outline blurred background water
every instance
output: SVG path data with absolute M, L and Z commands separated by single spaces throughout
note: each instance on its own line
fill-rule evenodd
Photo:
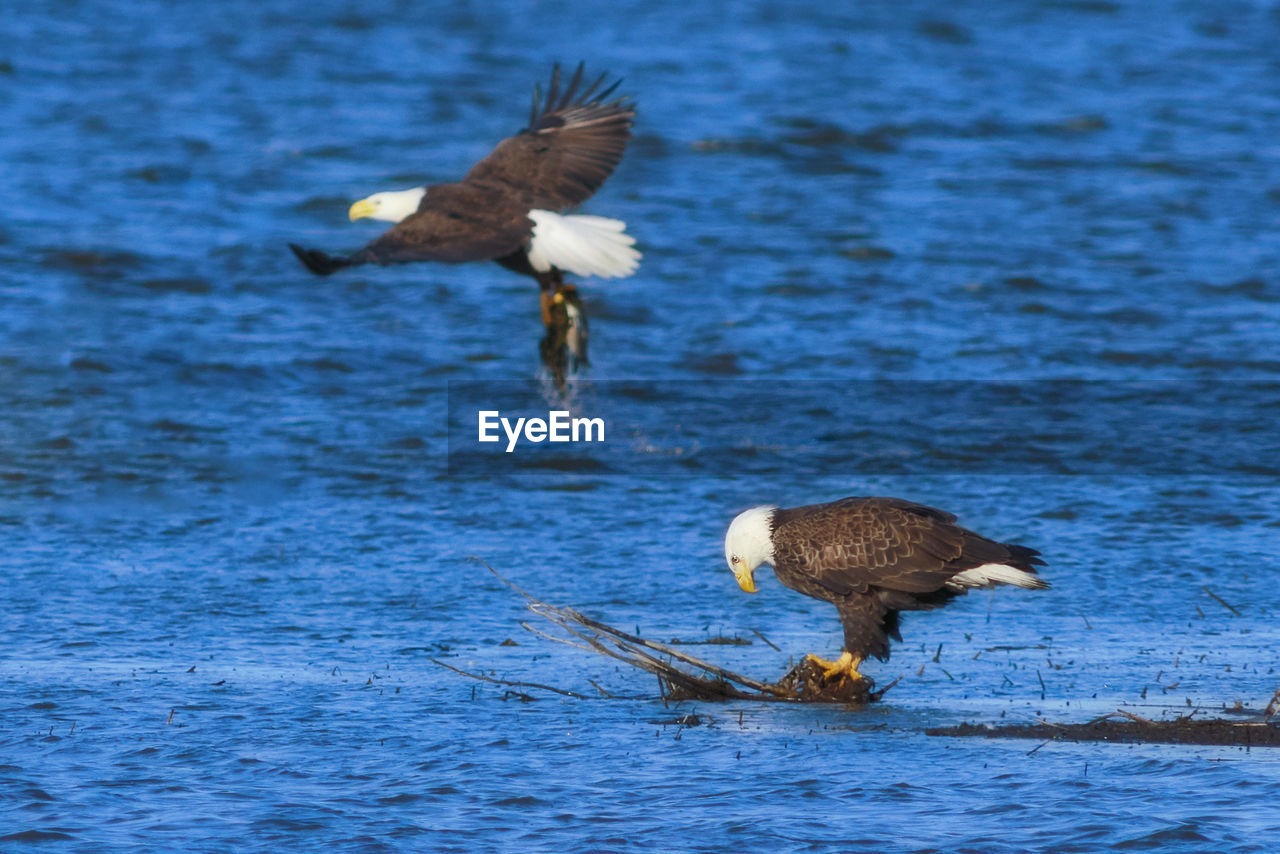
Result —
M 1173 471 L 1009 465 L 966 474 L 945 464 L 956 430 L 910 425 L 914 454 L 945 461 L 903 473 L 858 468 L 859 425 L 813 437 L 813 414 L 778 406 L 774 430 L 818 441 L 830 468 L 797 470 L 767 453 L 712 471 L 547 470 L 535 476 L 451 476 L 446 461 L 449 381 L 538 380 L 536 288 L 495 265 L 403 267 L 313 279 L 283 246 L 357 247 L 379 231 L 345 221 L 348 203 L 372 192 L 455 178 L 523 123 L 532 91 L 557 60 L 623 76 L 641 111 L 627 159 L 585 210 L 626 220 L 646 256 L 635 278 L 582 285 L 593 323 L 591 380 L 692 381 L 706 394 L 806 380 L 1173 380 L 1188 383 L 1278 379 L 1280 11 L 1274 4 L 1041 0 L 1000 4 L 630 3 L 50 2 L 5 6 L 0 39 L 0 531 L 4 611 L 0 685 L 0 847 L 397 850 L 797 850 L 1276 850 L 1280 827 L 1272 802 L 1280 766 L 1265 750 L 933 740 L 924 727 L 961 720 L 1083 720 L 1128 703 L 1150 716 L 1260 708 L 1277 688 L 1275 546 L 1280 510 L 1274 475 L 1200 463 Z M 765 572 L 757 597 L 739 595 L 719 550 L 728 518 L 750 503 L 806 504 L 850 494 L 895 494 L 948 508 L 982 533 L 1042 549 L 1053 590 L 972 595 L 943 613 L 908 616 L 892 661 L 867 668 L 882 684 L 903 675 L 881 706 L 864 711 L 540 697 L 531 703 L 431 663 L 588 693 L 654 696 L 650 678 L 529 635 L 521 600 L 467 556 L 478 555 L 534 594 L 661 640 L 744 637 L 747 646 L 690 649 L 765 679 L 781 674 L 791 656 L 838 649 L 840 630 L 829 607 L 783 591 Z M 1140 438 L 1161 423 L 1136 395 L 1126 435 Z M 640 429 L 663 426 L 662 399 Z M 1274 432 L 1263 404 L 1254 429 Z

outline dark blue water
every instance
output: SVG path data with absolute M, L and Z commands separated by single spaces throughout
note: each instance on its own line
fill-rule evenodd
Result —
M 358 247 L 378 229 L 345 221 L 346 206 L 372 192 L 455 178 L 525 118 L 531 88 L 557 59 L 622 74 L 641 111 L 629 155 L 587 210 L 626 220 L 646 256 L 634 279 L 582 285 L 593 319 L 591 380 L 692 381 L 705 395 L 803 380 L 1048 380 L 1213 382 L 1279 379 L 1280 14 L 1268 4 L 1070 2 L 849 4 L 257 3 L 10 3 L 0 18 L 0 562 L 0 849 L 396 850 L 1097 850 L 1276 850 L 1280 754 L 1219 748 L 958 741 L 926 737 L 924 727 L 962 721 L 1085 720 L 1121 706 L 1152 717 L 1261 708 L 1280 684 L 1275 573 L 1280 494 L 1270 468 L 1215 467 L 1202 437 L 1194 466 L 998 464 L 967 472 L 949 467 L 956 429 L 902 428 L 921 467 L 859 469 L 860 426 L 811 433 L 824 414 L 779 405 L 771 415 L 779 435 L 811 437 L 829 466 L 797 469 L 767 446 L 716 455 L 717 467 L 555 468 L 513 476 L 449 473 L 449 381 L 538 380 L 536 289 L 495 265 L 365 270 L 317 281 L 283 246 Z M 719 553 L 726 521 L 750 503 L 805 504 L 849 494 L 896 494 L 948 508 L 981 532 L 1044 550 L 1053 590 L 973 594 L 942 613 L 908 616 L 892 661 L 867 667 L 882 684 L 902 675 L 881 705 L 865 711 L 744 704 L 663 706 L 651 677 L 526 633 L 521 599 L 467 556 L 478 555 L 535 595 L 661 640 L 740 636 L 752 645 L 689 650 L 767 679 L 796 655 L 836 651 L 841 633 L 829 607 L 788 593 L 763 572 L 760 596 L 740 595 Z M 431 658 L 497 678 L 643 698 L 578 700 L 528 688 L 533 702 L 439 668 Z M 618 426 L 632 451 L 670 428 L 658 397 L 646 421 Z M 1136 394 L 1121 434 L 1139 440 L 1162 421 Z M 1274 435 L 1265 399 L 1239 435 Z M 881 417 L 866 436 L 896 436 Z

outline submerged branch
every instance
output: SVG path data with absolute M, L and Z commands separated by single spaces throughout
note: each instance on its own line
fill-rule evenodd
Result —
M 528 606 L 530 610 L 554 623 L 576 640 L 555 636 L 522 622 L 522 627 L 543 638 L 607 656 L 657 675 L 662 683 L 660 690 L 669 698 L 680 699 L 687 695 L 693 698 L 744 699 L 790 699 L 794 697 L 775 686 L 767 685 L 698 660 L 690 656 L 681 656 L 683 661 L 717 678 L 711 678 L 686 671 L 645 651 L 645 646 L 661 646 L 638 638 L 639 643 L 631 641 L 632 636 L 597 622 L 583 623 L 575 618 L 582 617 L 578 612 L 533 601 Z M 593 631 L 589 634 L 575 627 L 575 623 L 586 626 Z M 751 691 L 742 691 L 734 683 L 755 689 Z
M 459 669 L 437 659 L 429 657 L 428 660 L 437 665 L 464 676 L 481 681 L 511 687 L 535 688 L 552 692 L 578 699 L 594 699 L 590 697 L 574 692 L 539 683 L 505 680 Z
M 872 694 L 870 679 L 852 680 L 841 677 L 829 684 L 823 677 L 821 668 L 805 659 L 775 684 L 761 681 L 698 658 L 671 646 L 646 639 L 591 618 L 574 609 L 542 602 L 507 579 L 478 557 L 474 558 L 504 584 L 521 595 L 530 611 L 556 625 L 565 635 L 553 634 L 523 622 L 520 626 L 539 637 L 579 649 L 601 654 L 658 676 L 660 693 L 664 700 L 700 699 L 705 700 L 749 700 L 779 702 L 831 702 L 863 704 L 877 699 L 894 684 Z
M 793 696 L 783 689 L 733 672 L 670 647 L 620 630 L 587 617 L 574 609 L 555 606 L 543 602 L 531 601 L 528 606 L 531 611 L 555 623 L 571 634 L 588 642 L 595 650 L 664 676 L 672 676 L 678 684 L 688 678 L 705 685 L 705 679 L 676 668 L 668 662 L 648 654 L 645 650 L 652 650 L 718 678 L 721 683 L 737 683 L 758 692 L 786 698 Z M 574 628 L 574 624 L 593 630 L 597 634 L 592 638 Z M 605 639 L 609 642 L 621 655 L 605 646 Z

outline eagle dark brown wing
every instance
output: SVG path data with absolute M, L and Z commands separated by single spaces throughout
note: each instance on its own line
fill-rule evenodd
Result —
M 606 102 L 621 81 L 597 93 L 607 74 L 582 89 L 583 67 L 581 63 L 561 93 L 560 66 L 556 65 L 544 100 L 536 88 L 529 127 L 501 142 L 489 155 L 475 165 L 462 180 L 466 183 L 502 187 L 519 195 L 531 208 L 556 211 L 582 203 L 598 190 L 622 159 L 635 113 L 634 106 L 625 97 Z
M 848 498 L 827 504 L 778 511 L 774 518 L 775 570 L 799 573 L 835 594 L 864 593 L 871 587 L 907 593 L 928 593 L 939 590 L 957 572 L 989 562 L 1007 562 L 1013 557 L 1008 547 L 982 537 L 954 524 L 956 517 L 941 510 L 894 498 Z

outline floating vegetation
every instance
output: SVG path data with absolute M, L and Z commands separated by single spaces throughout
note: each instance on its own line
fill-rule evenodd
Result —
M 1193 713 L 1170 720 L 1153 720 L 1122 710 L 1117 710 L 1084 723 L 1064 724 L 1041 720 L 1033 724 L 991 726 L 963 723 L 958 726 L 926 729 L 926 734 L 934 736 L 1041 739 L 1042 743 L 1030 752 L 1052 741 L 1140 743 L 1163 743 L 1255 747 L 1280 747 L 1280 724 L 1271 722 L 1269 718 L 1253 721 L 1235 721 L 1218 718 L 1193 719 Z

